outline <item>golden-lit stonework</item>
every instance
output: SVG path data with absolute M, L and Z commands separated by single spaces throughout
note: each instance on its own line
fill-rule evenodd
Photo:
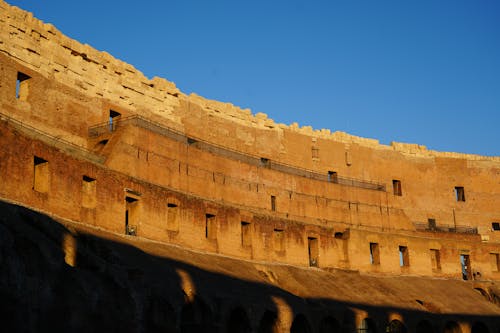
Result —
M 161 78 L 148 79 L 134 67 L 68 37 L 24 11 L 0 0 L 0 185 L 3 237 L 0 254 L 2 310 L 8 327 L 22 331 L 245 332 L 500 332 L 500 158 L 431 151 L 424 146 L 394 142 L 389 145 L 343 133 L 275 123 L 265 115 L 179 91 L 173 83 Z

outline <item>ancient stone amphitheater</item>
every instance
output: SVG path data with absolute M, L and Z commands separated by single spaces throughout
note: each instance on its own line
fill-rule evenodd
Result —
M 25 11 L 0 1 L 0 314 L 2 331 L 9 332 L 416 332 L 500 332 L 500 158 L 432 151 L 415 144 L 393 143 L 389 145 L 343 133 L 275 123 L 264 114 L 253 114 L 236 106 L 181 93 L 173 83 L 157 77 L 150 80 L 132 66 L 69 38 Z

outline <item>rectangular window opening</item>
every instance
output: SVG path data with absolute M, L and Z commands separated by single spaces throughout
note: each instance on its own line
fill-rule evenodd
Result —
M 264 158 L 262 157 L 261 156 L 260 161 L 261 166 L 268 168 L 270 167 L 270 160 L 268 158 Z
M 318 243 L 318 239 L 313 237 L 308 237 L 308 250 L 309 262 L 309 266 L 314 267 L 318 267 L 319 250 Z
M 430 250 L 431 258 L 432 269 L 436 271 L 440 271 L 441 270 L 440 251 L 441 250 L 436 249 L 432 249 Z
M 346 152 L 345 150 L 345 158 L 346 164 L 347 166 L 351 166 L 352 164 L 352 160 L 351 153 L 348 149 Z
M 500 257 L 499 253 L 490 253 L 490 259 L 492 272 L 499 272 L 500 268 Z
M 125 234 L 135 236 L 137 235 L 138 217 L 138 207 L 139 201 L 136 197 L 126 196 L 125 199 Z
M 271 209 L 272 211 L 276 211 L 276 196 L 273 196 L 272 194 L 271 199 Z
M 273 234 L 273 246 L 275 251 L 284 251 L 285 247 L 284 244 L 285 243 L 284 236 L 284 230 L 282 229 L 274 229 Z
M 456 186 L 455 189 L 455 195 L 456 201 L 463 202 L 465 202 L 465 196 L 464 187 L 460 186 Z
M 380 265 L 380 261 L 379 244 L 377 243 L 370 243 L 370 263 L 373 265 Z
M 436 220 L 433 218 L 428 218 L 428 229 L 432 231 L 435 231 L 437 227 L 436 224 Z
M 84 175 L 82 178 L 83 182 L 87 183 L 91 183 L 96 181 L 97 180 L 88 176 Z
M 337 172 L 333 171 L 328 171 L 328 181 L 334 183 L 338 183 L 338 176 Z
M 97 204 L 96 191 L 96 179 L 92 178 L 88 176 L 84 175 L 82 178 L 82 206 L 86 208 L 95 208 Z
M 27 100 L 27 97 L 29 89 L 29 80 L 31 77 L 21 72 L 17 72 L 16 89 L 16 99 L 21 100 Z
M 205 219 L 205 238 L 210 239 L 216 239 L 216 216 L 211 214 L 206 214 Z
M 400 266 L 403 267 L 408 267 L 409 265 L 409 252 L 407 247 L 405 246 L 399 246 L 399 256 Z
M 402 190 L 401 181 L 399 180 L 392 180 L 393 188 L 393 192 L 395 196 L 402 196 Z
M 500 231 L 500 222 L 492 222 L 492 230 L 495 231 Z
M 174 231 L 178 231 L 179 227 L 178 214 L 178 207 L 176 204 L 172 203 L 168 203 L 167 206 L 167 230 Z
M 470 259 L 469 255 L 465 254 L 461 254 L 460 257 L 461 268 L 462 272 L 462 276 L 463 280 L 470 280 L 472 276 L 470 266 Z
M 49 165 L 48 161 L 38 156 L 34 156 L 34 168 L 33 189 L 36 191 L 42 193 L 47 193 L 49 189 Z
M 312 158 L 315 159 L 319 159 L 319 148 L 316 147 L 312 147 Z
M 251 229 L 251 225 L 249 222 L 241 221 L 241 243 L 242 247 L 250 247 L 252 244 Z
M 118 112 L 113 110 L 109 110 L 109 131 L 113 132 L 116 128 L 117 123 L 120 118 L 121 115 L 122 114 Z

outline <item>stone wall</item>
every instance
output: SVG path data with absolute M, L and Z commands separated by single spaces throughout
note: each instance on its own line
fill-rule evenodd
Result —
M 0 299 L 0 317 L 4 328 L 14 331 L 58 331 L 273 332 L 323 332 L 374 329 L 396 332 L 486 332 L 498 329 L 498 287 L 500 269 L 500 158 L 429 151 L 421 145 L 397 143 L 381 146 L 377 140 L 361 138 L 344 133 L 275 123 L 265 115 L 178 91 L 174 84 L 158 77 L 150 80 L 130 65 L 62 35 L 57 29 L 0 0 L 0 198 L 31 209 L 0 203 Z
M 148 116 L 160 116 L 181 125 L 185 120 L 183 115 L 187 106 L 191 106 L 203 117 L 215 117 L 248 127 L 270 130 L 280 133 L 284 131 L 296 133 L 307 136 L 315 140 L 320 139 L 331 140 L 349 145 L 354 144 L 375 149 L 398 151 L 406 155 L 423 157 L 432 156 L 459 158 L 470 160 L 482 160 L 499 161 L 500 157 L 487 157 L 474 155 L 429 151 L 423 145 L 393 142 L 388 146 L 379 144 L 378 140 L 359 137 L 342 132 L 332 132 L 328 129 L 315 130 L 308 126 L 300 126 L 296 123 L 289 125 L 277 124 L 264 113 L 252 114 L 250 110 L 237 107 L 231 104 L 207 99 L 195 94 L 188 96 L 179 91 L 174 83 L 158 77 L 149 79 L 131 65 L 117 59 L 106 52 L 96 50 L 87 44 L 83 44 L 64 35 L 50 23 L 45 23 L 33 17 L 31 13 L 10 5 L 2 0 L 0 4 L 0 51 L 15 59 L 28 68 L 55 82 L 71 87 L 77 92 L 91 98 L 101 98 L 116 106 Z
M 500 218 L 500 158 L 432 152 L 419 145 L 394 143 L 390 146 L 380 145 L 376 140 L 359 138 L 343 133 L 276 124 L 264 114 L 253 115 L 230 104 L 207 100 L 197 95 L 187 96 L 178 91 L 174 84 L 159 78 L 149 80 L 131 66 L 65 36 L 49 24 L 45 24 L 19 9 L 0 2 L 0 93 L 4 135 L 0 171 L 6 180 L 0 189 L 4 196 L 60 216 L 118 233 L 130 232 L 142 237 L 236 257 L 306 266 L 311 264 L 311 251 L 315 253 L 314 264 L 323 267 L 349 268 L 377 274 L 411 274 L 461 278 L 460 255 L 469 254 L 476 270 L 489 279 L 498 279 L 498 267 L 490 261 L 500 250 L 500 232 L 493 227 Z M 370 242 L 380 245 L 380 266 L 370 262 Z M 242 244 L 242 222 L 250 223 L 252 246 Z M 400 267 L 399 246 L 408 247 L 411 265 Z M 442 269 L 432 269 L 431 250 L 441 250 Z M 168 221 L 169 213 L 178 216 L 174 227 Z M 128 209 L 130 230 L 125 228 L 125 213 Z M 103 130 L 94 136 L 88 131 L 93 128 Z M 459 198 L 456 191 L 465 192 Z M 117 118 L 110 122 L 112 113 Z

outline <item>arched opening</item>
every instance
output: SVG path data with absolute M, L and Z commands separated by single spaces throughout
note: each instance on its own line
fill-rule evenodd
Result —
M 477 322 L 472 326 L 471 333 L 489 333 L 489 330 L 485 324 L 481 322 Z
M 401 321 L 397 320 L 393 320 L 387 325 L 386 332 L 391 333 L 406 333 L 407 331 L 406 327 L 405 326 Z
M 374 321 L 370 318 L 365 318 L 360 324 L 358 328 L 358 333 L 376 333 L 376 326 Z
M 258 332 L 261 333 L 273 333 L 277 332 L 278 324 L 277 314 L 274 312 L 267 310 L 266 310 L 261 319 L 259 325 Z
M 457 322 L 452 321 L 450 321 L 446 323 L 443 333 L 462 333 L 462 331 L 460 327 Z
M 417 326 L 416 327 L 416 333 L 434 333 L 434 330 L 430 322 L 426 320 L 422 320 L 424 321 L 419 322 Z
M 240 307 L 238 307 L 232 310 L 227 321 L 227 325 L 226 332 L 229 333 L 248 333 L 252 332 L 250 322 L 244 309 Z
M 194 299 L 193 301 L 184 305 L 182 309 L 181 316 L 181 333 L 211 332 L 215 332 L 213 325 L 212 314 L 208 306 L 202 301 L 198 299 Z
M 322 319 L 319 326 L 319 332 L 322 333 L 339 333 L 340 331 L 340 326 L 338 322 L 335 318 L 334 318 L 330 316 L 327 317 Z
M 483 297 L 489 301 L 493 301 L 492 300 L 490 296 L 484 289 L 480 288 L 474 288 L 474 290 L 481 294 Z
M 290 333 L 308 333 L 311 331 L 310 326 L 305 316 L 301 314 L 300 314 L 295 317 L 290 330 Z

